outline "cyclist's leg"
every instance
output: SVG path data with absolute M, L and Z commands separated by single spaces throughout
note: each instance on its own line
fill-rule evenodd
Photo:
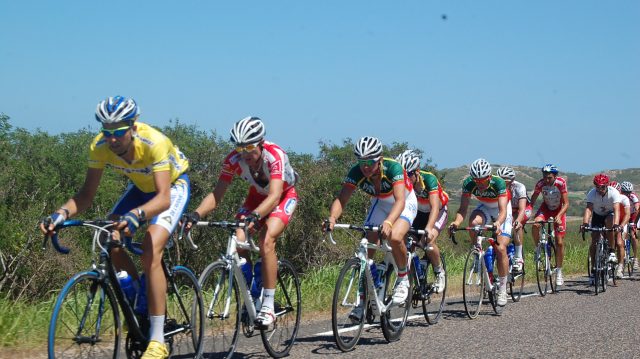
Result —
M 426 254 L 429 260 L 433 265 L 434 270 L 436 273 L 441 272 L 440 253 L 439 247 L 437 245 L 437 239 L 442 230 L 446 224 L 448 217 L 447 210 L 447 206 L 445 206 L 439 210 L 437 218 L 433 228 L 434 235 L 430 238 L 429 234 L 425 234 L 425 240 L 427 245 L 428 251 L 427 249 Z M 430 211 L 429 213 L 426 215 L 430 215 Z
M 399 304 L 405 301 L 408 295 L 410 286 L 408 273 L 407 258 L 407 250 L 405 240 L 406 235 L 417 214 L 417 199 L 413 191 L 405 199 L 405 206 L 399 217 L 395 222 L 392 227 L 391 235 L 389 240 L 397 270 L 397 279 L 393 297 L 393 302 Z
M 564 239 L 566 228 L 566 215 L 561 216 L 561 225 L 554 224 L 555 234 L 556 234 L 555 249 L 556 265 L 558 276 L 556 279 L 556 283 L 559 285 L 563 285 L 563 276 L 562 272 L 564 253 Z

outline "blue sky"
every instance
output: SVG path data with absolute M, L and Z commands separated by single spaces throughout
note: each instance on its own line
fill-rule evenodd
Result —
M 441 168 L 465 165 L 482 156 L 494 163 L 536 166 L 553 161 L 563 170 L 584 173 L 606 169 L 639 167 L 640 101 L 640 1 L 311 1 L 226 2 L 208 1 L 0 1 L 0 111 L 8 115 L 15 126 L 52 133 L 71 132 L 83 127 L 99 128 L 93 117 L 96 104 L 103 98 L 119 94 L 135 98 L 143 111 L 142 120 L 161 127 L 174 119 L 226 136 L 232 123 L 251 113 L 264 119 L 269 139 L 295 152 L 317 154 L 319 140 L 340 144 L 343 139 L 374 135 L 386 143 L 405 142 L 424 151 Z

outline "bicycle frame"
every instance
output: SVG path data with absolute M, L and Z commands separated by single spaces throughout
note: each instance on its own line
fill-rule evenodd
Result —
M 485 225 L 483 226 L 477 225 L 470 227 L 458 228 L 452 231 L 451 238 L 455 243 L 455 232 L 461 230 L 471 231 L 476 233 L 476 242 L 473 248 L 477 251 L 480 264 L 485 270 L 480 271 L 483 273 L 485 286 L 484 290 L 491 293 L 497 285 L 495 280 L 497 277 L 497 272 L 494 267 L 493 276 L 490 276 L 484 259 L 486 251 L 483 247 L 481 243 L 486 242 L 494 248 L 494 255 L 497 255 L 497 238 L 494 225 Z M 481 235 L 486 231 L 491 231 L 492 235 L 490 237 Z

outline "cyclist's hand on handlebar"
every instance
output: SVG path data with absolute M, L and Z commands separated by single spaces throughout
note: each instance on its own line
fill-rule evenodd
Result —
M 450 236 L 457 230 L 458 226 L 458 224 L 454 222 L 450 224 L 448 228 L 449 234 Z
M 495 224 L 494 222 L 493 227 L 493 228 L 495 232 L 496 236 L 498 236 L 502 233 L 501 226 L 503 224 Z
M 390 239 L 392 230 L 392 225 L 389 220 L 385 220 L 380 226 L 380 232 L 383 238 L 388 239 Z
M 518 221 L 514 221 L 513 224 L 513 229 L 516 230 L 520 230 L 518 229 L 522 228 L 522 224 Z
M 64 222 L 66 218 L 62 213 L 55 212 L 49 216 L 43 219 L 39 223 L 39 227 L 43 234 L 48 236 L 54 233 L 54 230 L 56 226 Z
M 247 227 L 247 230 L 252 231 L 250 230 L 255 230 L 259 221 L 260 221 L 260 215 L 256 212 L 255 211 L 244 217 L 244 221 Z
M 200 221 L 201 217 L 199 213 L 195 211 L 187 213 L 184 213 L 180 221 L 185 223 L 185 231 L 189 231 L 192 227 L 194 225 L 199 221 Z
M 329 217 L 327 220 L 323 221 L 322 228 L 322 230 L 323 232 L 332 231 L 335 225 L 336 221 L 337 220 L 333 217 Z
M 614 224 L 613 226 L 613 230 L 616 232 L 622 232 L 622 227 L 618 224 Z
M 118 223 L 115 227 L 116 230 L 123 230 L 125 237 L 133 237 L 140 224 L 137 215 L 133 212 L 128 212 L 117 220 Z
M 580 225 L 579 231 L 582 233 L 584 233 L 587 227 L 588 227 L 588 223 L 584 223 Z

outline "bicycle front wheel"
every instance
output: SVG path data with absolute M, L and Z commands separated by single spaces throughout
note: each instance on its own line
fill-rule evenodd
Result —
M 334 338 L 339 349 L 345 352 L 353 349 L 357 343 L 362 333 L 367 306 L 367 291 L 363 287 L 363 294 L 359 294 L 360 279 L 366 282 L 363 273 L 361 275 L 361 261 L 357 258 L 350 258 L 342 268 L 337 279 L 332 304 L 332 327 Z
M 509 280 L 508 284 L 510 293 L 513 301 L 516 302 L 520 301 L 523 292 L 525 275 L 525 266 L 523 265 L 520 271 L 512 271 L 509 275 Z
M 547 272 L 547 277 L 549 281 L 549 286 L 552 292 L 558 292 L 557 283 L 557 269 L 556 250 L 555 243 L 551 241 L 547 243 L 547 253 L 549 266 Z
M 485 283 L 484 272 L 486 270 L 479 252 L 475 249 L 473 249 L 468 252 L 465 262 L 463 277 L 463 295 L 465 310 L 470 319 L 474 319 L 478 316 L 482 303 L 484 295 L 484 287 Z
M 423 311 L 425 318 L 429 324 L 436 324 L 439 320 L 442 314 L 445 302 L 447 285 L 447 275 L 445 258 L 442 252 L 440 254 L 440 261 L 442 269 L 444 273 L 444 279 L 445 285 L 443 290 L 439 292 L 436 291 L 435 282 L 437 279 L 437 275 L 434 271 L 433 263 L 428 261 L 424 269 L 424 289 L 422 305 Z
M 399 339 L 404 329 L 408 316 L 409 309 L 411 305 L 412 281 L 408 280 L 409 284 L 408 292 L 409 294 L 404 302 L 400 304 L 393 304 L 392 300 L 394 288 L 398 278 L 394 267 L 389 263 L 385 278 L 383 302 L 387 309 L 381 316 L 381 326 L 384 337 L 389 342 L 395 341 Z
M 236 349 L 240 330 L 240 301 L 238 295 L 238 288 L 235 280 L 230 288 L 229 278 L 232 274 L 229 270 L 226 261 L 217 261 L 208 265 L 202 273 L 199 280 L 205 309 L 204 324 L 206 336 L 203 347 L 204 357 L 210 357 L 231 358 Z
M 288 260 L 279 260 L 278 267 L 276 289 L 274 297 L 274 310 L 276 318 L 272 325 L 266 328 L 260 330 L 262 340 L 266 350 L 273 357 L 278 358 L 286 356 L 295 342 L 298 332 L 301 313 L 301 295 L 299 277 L 293 265 Z
M 541 296 L 546 296 L 546 295 L 550 289 L 549 286 L 548 273 L 547 269 L 549 265 L 549 258 L 548 253 L 546 249 L 546 244 L 542 243 L 539 243 L 536 249 L 535 256 L 536 278 L 538 288 Z
M 164 333 L 165 333 L 165 340 L 169 346 L 172 358 L 190 358 L 199 357 L 202 352 L 202 341 L 204 337 L 204 309 L 200 286 L 196 277 L 188 268 L 181 266 L 177 266 L 172 269 L 167 282 L 167 292 L 166 313 Z
M 121 325 L 119 317 L 118 305 L 112 288 L 100 280 L 97 272 L 82 272 L 71 278 L 64 286 L 55 303 L 50 323 L 48 335 L 48 352 L 49 358 L 118 358 L 121 332 Z

